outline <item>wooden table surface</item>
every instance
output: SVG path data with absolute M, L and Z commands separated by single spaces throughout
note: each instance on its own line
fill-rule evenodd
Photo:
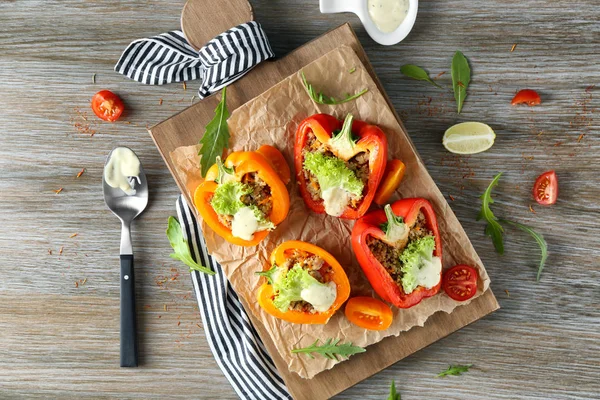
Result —
M 350 19 L 387 91 L 431 173 L 464 226 L 486 266 L 502 309 L 344 392 L 339 399 L 385 399 L 392 379 L 405 399 L 600 399 L 600 232 L 598 171 L 598 110 L 600 35 L 600 10 L 595 1 L 490 0 L 421 1 L 416 26 L 408 38 L 400 44 L 386 48 L 371 41 L 354 15 L 320 15 L 316 1 L 253 1 L 256 19 L 262 23 L 278 56 Z M 111 70 L 129 41 L 178 28 L 182 1 L 20 1 L 0 2 L 0 97 L 4 105 L 0 114 L 0 382 L 0 398 L 236 398 L 211 355 L 203 331 L 187 268 L 169 258 L 170 248 L 164 233 L 168 215 L 174 215 L 178 190 L 145 129 L 188 106 L 199 82 L 149 87 L 124 78 Z M 102 203 L 101 176 L 105 155 L 116 145 L 128 145 L 139 153 L 150 183 L 151 203 L 133 227 L 136 262 L 139 335 L 142 367 L 135 369 L 119 369 L 119 222 Z M 495 173 L 505 172 L 495 192 L 495 214 L 533 226 L 547 238 L 550 255 L 540 283 L 534 280 L 540 251 L 528 236 L 510 229 L 507 233 L 505 255 L 497 256 L 477 217 L 479 197 Z M 452 93 L 400 76 L 399 67 L 407 62 L 422 65 L 446 86 L 450 85 L 450 60 L 458 48 L 471 60 L 472 81 L 462 114 L 457 116 Z M 445 128 L 467 119 L 489 123 L 498 134 L 494 148 L 477 156 L 454 156 L 440 145 Z M 88 106 L 91 95 L 102 88 L 118 92 L 129 110 L 118 124 L 103 123 L 94 117 Z M 562 193 L 553 207 L 537 207 L 529 194 L 536 175 L 548 169 L 557 169 Z M 528 87 L 540 91 L 544 104 L 534 108 L 509 106 L 515 90 Z M 472 363 L 476 367 L 461 377 L 435 378 L 450 363 Z

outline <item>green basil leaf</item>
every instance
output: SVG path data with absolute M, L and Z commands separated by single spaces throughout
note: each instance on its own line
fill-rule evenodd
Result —
M 443 88 L 430 78 L 428 73 L 423 69 L 419 66 L 410 64 L 405 65 L 401 66 L 400 71 L 403 75 L 416 80 L 426 81 L 434 85 L 439 88 Z
M 470 82 L 471 72 L 467 58 L 459 51 L 457 51 L 452 59 L 451 72 L 453 84 L 453 88 L 455 100 L 456 100 L 458 113 L 460 113 L 462 109 L 464 101 L 467 95 L 467 89 Z

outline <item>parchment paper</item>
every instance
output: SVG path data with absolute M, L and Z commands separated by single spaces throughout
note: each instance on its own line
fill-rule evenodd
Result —
M 230 147 L 231 151 L 256 149 L 263 144 L 271 144 L 280 149 L 293 169 L 293 145 L 296 128 L 301 120 L 315 113 L 329 113 L 341 119 L 350 111 L 357 118 L 380 126 L 388 136 L 389 158 L 400 158 L 408 166 L 405 178 L 394 198 L 421 197 L 429 199 L 435 208 L 443 244 L 443 267 L 447 268 L 460 263 L 477 266 L 480 277 L 476 298 L 488 289 L 490 281 L 481 261 L 457 219 L 433 181 L 383 96 L 351 47 L 343 46 L 329 53 L 303 68 L 306 78 L 319 90 L 338 99 L 367 87 L 369 91 L 355 101 L 333 106 L 315 104 L 306 93 L 299 71 L 234 111 L 228 122 L 231 134 Z M 209 252 L 222 266 L 236 292 L 249 304 L 251 310 L 265 326 L 283 359 L 287 362 L 289 369 L 304 378 L 310 378 L 322 371 L 332 367 L 338 362 L 317 356 L 313 360 L 305 355 L 291 354 L 290 349 L 311 345 L 316 339 L 336 338 L 364 347 L 377 342 L 387 336 L 398 335 L 416 326 L 423 326 L 428 317 L 439 311 L 450 313 L 456 307 L 470 302 L 457 303 L 442 292 L 407 310 L 394 308 L 394 322 L 386 331 L 369 331 L 351 324 L 340 309 L 326 325 L 305 325 L 293 324 L 274 318 L 262 311 L 256 300 L 257 290 L 262 281 L 253 272 L 264 269 L 271 251 L 279 244 L 288 240 L 301 240 L 313 243 L 332 253 L 344 267 L 351 283 L 353 296 L 361 295 L 376 296 L 355 259 L 351 248 L 350 235 L 354 222 L 313 213 L 305 206 L 293 178 L 288 186 L 290 193 L 290 209 L 288 217 L 256 247 L 241 247 L 230 244 L 213 232 L 206 224 L 201 223 Z M 179 147 L 170 154 L 179 175 L 191 194 L 200 181 L 198 146 Z

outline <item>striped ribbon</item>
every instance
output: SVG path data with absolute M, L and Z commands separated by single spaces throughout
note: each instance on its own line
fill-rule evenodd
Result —
M 207 340 L 217 363 L 241 399 L 272 400 L 291 399 L 286 387 L 265 347 L 248 317 L 237 295 L 232 288 L 221 267 L 208 253 L 202 233 L 190 209 L 181 195 L 176 204 L 177 212 L 184 237 L 190 246 L 191 253 L 195 260 L 215 271 L 215 275 L 211 276 L 195 271 L 191 273 Z
M 257 64 L 274 56 L 267 38 L 259 23 L 251 21 L 232 28 L 209 41 L 200 51 L 196 51 L 186 40 L 182 31 L 173 31 L 148 38 L 140 39 L 132 42 L 123 53 L 115 66 L 115 71 L 144 84 L 159 85 L 174 82 L 202 79 L 202 83 L 198 91 L 198 97 L 202 99 L 240 78 Z

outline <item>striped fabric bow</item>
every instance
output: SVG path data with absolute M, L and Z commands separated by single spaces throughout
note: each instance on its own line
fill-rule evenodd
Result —
M 275 56 L 259 23 L 251 21 L 232 28 L 214 38 L 198 51 L 189 44 L 181 31 L 173 31 L 149 38 L 133 41 L 123 53 L 115 66 L 115 71 L 144 84 L 159 85 L 174 82 L 202 79 L 202 83 L 198 91 L 198 97 L 201 99 L 237 80 L 259 63 Z

